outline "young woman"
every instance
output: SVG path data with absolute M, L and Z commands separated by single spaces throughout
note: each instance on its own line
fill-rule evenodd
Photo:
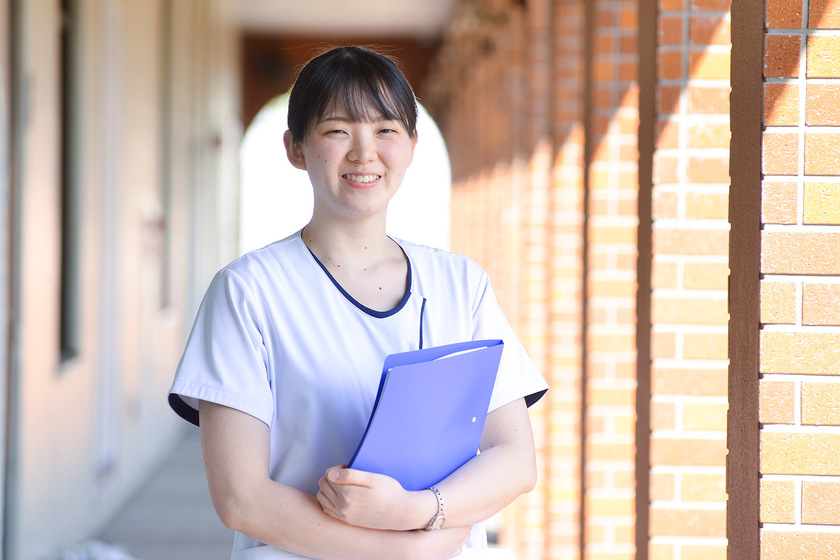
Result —
M 301 71 L 290 96 L 286 152 L 293 165 L 308 172 L 315 196 L 311 221 L 296 234 L 239 258 L 215 275 L 200 308 L 168 398 L 177 413 L 200 426 L 203 453 L 213 504 L 225 525 L 236 530 L 232 558 L 405 559 L 468 558 L 487 545 L 481 522 L 533 487 L 536 479 L 534 444 L 527 410 L 548 388 L 502 314 L 484 271 L 466 257 L 388 237 L 385 230 L 387 207 L 410 165 L 417 140 L 415 96 L 404 76 L 389 58 L 357 47 L 341 47 L 314 58 Z M 478 455 L 431 490 L 407 491 L 387 476 L 344 468 L 366 428 L 386 354 L 462 341 L 501 338 L 505 346 Z

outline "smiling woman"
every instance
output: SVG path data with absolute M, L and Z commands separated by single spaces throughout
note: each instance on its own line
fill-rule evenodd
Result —
M 536 484 L 535 447 L 527 410 L 548 388 L 500 310 L 484 270 L 466 257 L 389 236 L 385 229 L 389 202 L 402 183 L 418 142 L 416 101 L 406 79 L 387 57 L 358 47 L 340 47 L 316 57 L 303 68 L 290 95 L 289 129 L 283 136 L 289 162 L 307 173 L 314 197 L 311 218 L 302 229 L 231 262 L 214 277 L 199 310 L 168 398 L 174 411 L 199 426 L 208 483 L 215 508 L 224 525 L 235 530 L 232 560 L 290 558 L 367 558 L 412 559 L 474 558 L 471 550 L 488 548 L 483 522 Z M 393 477 L 345 467 L 364 431 L 377 393 L 382 365 L 388 354 L 479 339 L 503 339 L 505 347 L 476 457 L 430 488 L 406 490 Z M 423 170 L 427 182 L 439 179 Z
M 397 191 L 412 160 L 417 138 L 415 131 L 407 128 L 400 119 L 383 114 L 354 115 L 345 102 L 340 102 L 319 119 L 306 126 L 310 133 L 301 141 L 295 140 L 295 131 L 285 132 L 284 139 L 289 160 L 296 167 L 308 172 L 315 200 L 312 222 L 325 222 L 374 218 L 380 216 L 384 224 L 389 201 Z
M 283 153 L 283 134 L 286 129 L 288 106 L 288 94 L 284 94 L 269 102 L 259 113 L 245 134 L 240 151 L 240 210 L 239 245 L 241 254 L 261 247 L 301 229 L 311 217 L 313 200 L 312 188 L 306 172 L 293 167 Z M 401 186 L 388 205 L 387 230 L 392 236 L 444 249 L 449 249 L 451 173 L 447 149 L 437 125 L 422 105 L 418 103 L 417 143 L 412 164 L 408 169 Z

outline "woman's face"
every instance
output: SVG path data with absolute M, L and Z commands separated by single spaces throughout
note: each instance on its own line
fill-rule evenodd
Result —
M 289 158 L 293 165 L 308 172 L 314 191 L 314 217 L 335 220 L 351 220 L 375 217 L 384 219 L 388 203 L 399 187 L 412 160 L 417 137 L 411 137 L 400 122 L 376 115 L 365 121 L 352 121 L 343 106 L 338 105 L 312 124 L 304 141 L 296 144 L 291 142 L 291 134 L 287 131 L 284 138 Z

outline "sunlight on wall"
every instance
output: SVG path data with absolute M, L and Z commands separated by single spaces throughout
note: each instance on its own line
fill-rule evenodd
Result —
M 312 191 L 306 172 L 296 169 L 288 162 L 283 143 L 283 135 L 286 129 L 288 95 L 282 95 L 269 103 L 261 110 L 245 134 L 240 151 L 240 254 L 258 248 L 295 232 L 308 223 L 312 210 Z M 436 125 L 424 108 L 419 106 L 418 142 L 413 161 L 399 190 L 389 205 L 387 229 L 390 235 L 417 243 L 448 249 L 450 242 L 450 205 L 451 173 L 448 155 L 443 139 Z

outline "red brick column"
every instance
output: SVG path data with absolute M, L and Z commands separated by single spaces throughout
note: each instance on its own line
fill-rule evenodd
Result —
M 840 80 L 840 13 L 836 2 L 815 0 L 790 2 L 768 1 L 766 7 L 764 114 L 761 263 L 760 415 L 761 427 L 760 485 L 761 559 L 831 558 L 840 547 L 840 518 L 837 504 L 840 497 L 840 463 L 838 456 L 840 418 L 837 402 L 840 392 L 837 375 L 840 370 L 840 308 L 838 304 L 840 269 L 840 167 L 837 155 L 840 144 Z
M 524 95 L 522 109 L 524 170 L 520 202 L 520 231 L 522 247 L 518 263 L 512 263 L 521 270 L 519 322 L 520 334 L 530 354 L 550 381 L 551 377 L 549 369 L 550 351 L 547 328 L 549 315 L 548 303 L 549 221 L 548 204 L 550 188 L 550 173 L 554 147 L 551 140 L 551 34 L 550 17 L 552 0 L 537 0 L 529 3 L 523 15 Z M 547 475 L 556 457 L 549 438 L 550 414 L 544 406 L 552 401 L 546 401 L 532 416 L 540 449 L 540 480 L 536 489 L 523 500 L 530 515 L 512 519 L 527 538 L 519 543 L 517 549 L 520 558 L 548 558 L 551 538 L 548 532 L 548 519 L 552 505 L 551 487 L 555 483 Z M 537 505 L 543 506 L 538 516 L 535 509 Z
M 660 0 L 658 31 L 658 133 L 655 144 L 653 187 L 653 290 L 652 294 L 651 467 L 650 556 L 657 560 L 696 558 L 707 560 L 726 558 L 726 504 L 727 322 L 729 147 L 729 35 L 728 0 Z
M 583 492 L 582 483 L 582 440 L 584 335 L 585 165 L 584 144 L 585 140 L 586 58 L 585 30 L 587 26 L 586 0 L 552 1 L 551 26 L 551 133 L 553 152 L 548 203 L 548 261 L 547 310 L 548 370 L 552 384 L 546 440 L 552 453 L 546 472 L 550 501 L 547 513 L 548 543 L 545 557 L 576 560 L 582 557 L 581 545 L 582 535 L 581 520 Z
M 586 319 L 585 500 L 585 558 L 589 560 L 632 560 L 635 556 L 635 483 L 636 313 L 636 281 L 638 210 L 638 131 L 639 125 L 637 7 L 636 3 L 596 0 L 591 3 L 590 118 L 587 216 L 586 279 L 587 313 Z

